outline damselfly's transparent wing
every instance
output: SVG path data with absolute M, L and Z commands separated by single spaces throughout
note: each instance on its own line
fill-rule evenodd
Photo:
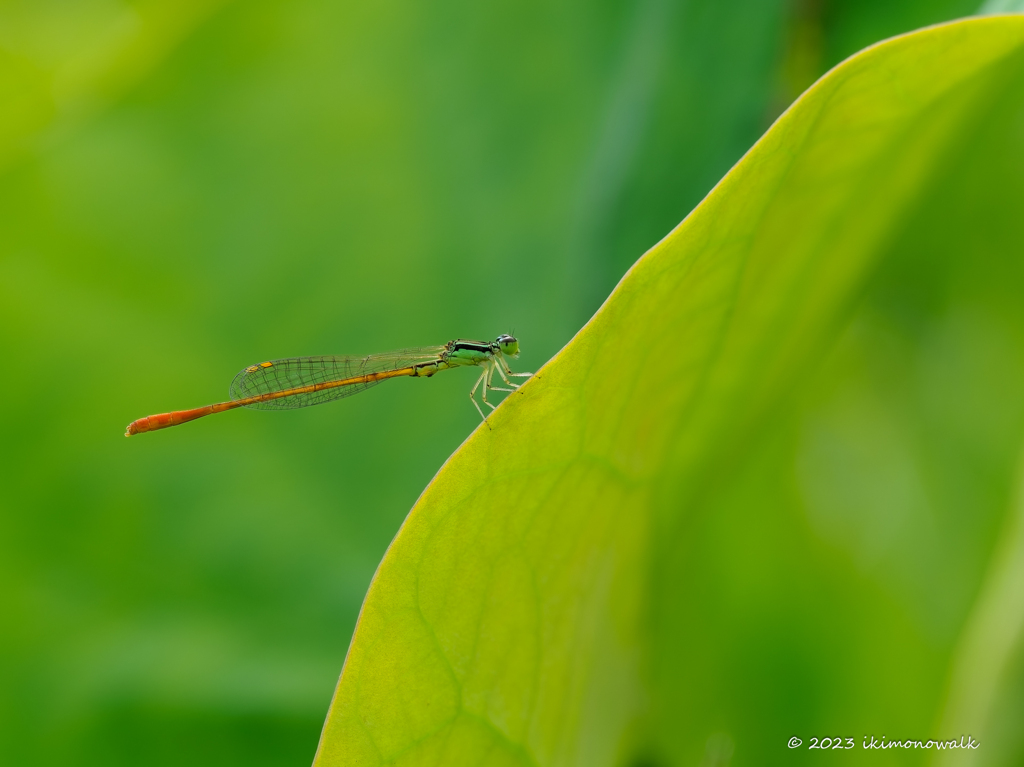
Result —
M 410 349 L 361 357 L 335 356 L 300 357 L 274 360 L 250 366 L 240 371 L 231 383 L 228 396 L 234 401 L 297 389 L 297 393 L 244 405 L 244 407 L 263 410 L 281 410 L 305 407 L 339 399 L 360 392 L 377 384 L 381 381 L 359 381 L 360 377 L 375 373 L 404 369 L 413 365 L 437 359 L 445 347 L 438 346 Z M 355 378 L 354 383 L 309 391 L 313 385 L 337 382 Z

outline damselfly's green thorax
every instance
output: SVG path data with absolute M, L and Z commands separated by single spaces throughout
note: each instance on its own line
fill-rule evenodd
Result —
M 515 358 L 519 357 L 519 346 L 516 338 L 504 333 L 493 342 L 489 342 L 460 339 L 453 340 L 448 343 L 442 356 L 452 367 L 467 365 L 490 365 L 494 358 L 504 356 Z
M 459 367 L 478 366 L 484 368 L 470 393 L 470 398 L 486 424 L 488 420 L 474 395 L 482 383 L 481 401 L 493 410 L 496 406 L 486 401 L 487 390 L 513 392 L 520 386 L 510 381 L 511 377 L 530 377 L 532 373 L 513 373 L 504 359 L 519 357 L 519 343 L 513 335 L 502 334 L 493 342 L 454 339 L 443 346 L 417 348 L 360 357 L 321 356 L 279 359 L 248 366 L 238 373 L 230 386 L 229 401 L 190 410 L 170 412 L 138 419 L 127 426 L 126 436 L 166 428 L 215 413 L 241 407 L 266 410 L 293 409 L 335 400 L 360 392 L 385 380 L 402 376 L 429 377 L 442 370 Z M 509 388 L 492 386 L 495 370 Z

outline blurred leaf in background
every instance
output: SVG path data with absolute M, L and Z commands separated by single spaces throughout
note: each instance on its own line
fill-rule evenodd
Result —
M 133 417 L 222 399 L 234 372 L 253 361 L 280 356 L 370 352 L 516 329 L 524 345 L 523 368 L 535 369 L 571 337 L 633 261 L 680 221 L 803 87 L 843 57 L 885 36 L 974 11 L 974 2 L 753 2 L 505 4 L 145 2 L 0 2 L 0 402 L 0 505 L 0 679 L 0 751 L 16 764 L 300 764 L 310 759 L 361 601 L 375 566 L 418 493 L 478 420 L 464 399 L 470 377 L 398 382 L 339 405 L 286 414 L 236 413 L 126 442 L 120 434 Z M 908 311 L 896 290 L 892 312 Z

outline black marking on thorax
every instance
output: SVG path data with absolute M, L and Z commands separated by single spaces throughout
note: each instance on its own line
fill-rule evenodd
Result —
M 451 351 L 468 350 L 483 353 L 493 353 L 493 344 L 485 342 L 471 341 L 456 340 L 451 343 Z

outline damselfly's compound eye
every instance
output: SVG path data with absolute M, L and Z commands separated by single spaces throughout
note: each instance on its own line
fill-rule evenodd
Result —
M 515 337 L 508 334 L 503 334 L 496 339 L 496 341 L 502 354 L 513 358 L 518 357 L 519 351 L 519 344 Z

